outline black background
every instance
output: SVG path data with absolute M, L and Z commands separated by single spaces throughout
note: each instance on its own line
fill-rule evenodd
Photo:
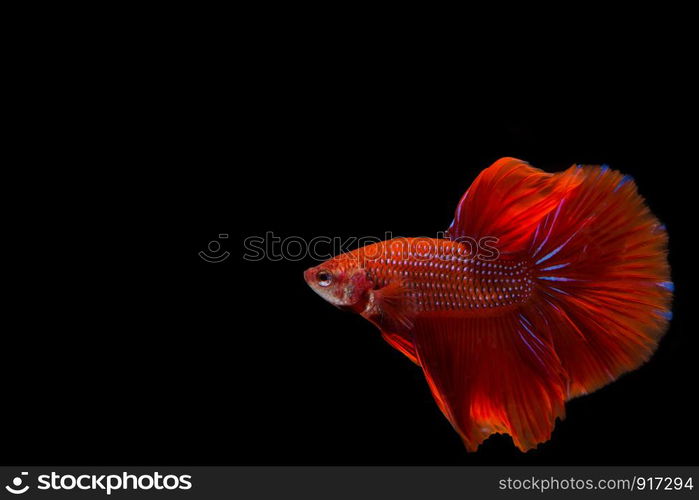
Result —
M 45 188 L 56 202 L 43 207 L 40 225 L 24 228 L 42 235 L 36 258 L 19 268 L 26 276 L 9 305 L 20 319 L 5 337 L 2 375 L 5 381 L 3 456 L 12 463 L 183 464 L 696 464 L 696 340 L 686 266 L 691 257 L 692 199 L 687 196 L 691 161 L 684 152 L 691 141 L 678 79 L 659 62 L 640 61 L 627 77 L 611 77 L 604 67 L 559 68 L 545 77 L 526 67 L 499 66 L 483 68 L 423 54 L 419 64 L 409 57 L 397 62 L 389 52 L 354 54 L 350 46 L 339 51 L 278 43 L 253 54 L 239 47 L 226 57 L 178 48 L 176 58 L 146 57 L 135 77 L 118 80 L 110 101 L 87 115 L 113 118 L 94 141 L 77 141 L 93 168 L 88 173 L 54 175 L 71 188 L 57 193 L 45 178 Z M 306 287 L 301 274 L 314 260 L 245 262 L 243 239 L 271 231 L 280 237 L 418 235 L 433 235 L 449 225 L 457 202 L 479 171 L 503 156 L 516 156 L 550 172 L 578 163 L 605 163 L 634 177 L 653 211 L 668 226 L 676 294 L 673 325 L 650 363 L 596 393 L 570 402 L 550 441 L 525 455 L 514 448 L 508 436 L 492 436 L 477 453 L 468 453 L 434 403 L 419 369 L 385 343 L 369 322 L 331 307 Z M 222 242 L 231 257 L 219 264 L 204 263 L 197 254 L 222 232 L 231 236 Z

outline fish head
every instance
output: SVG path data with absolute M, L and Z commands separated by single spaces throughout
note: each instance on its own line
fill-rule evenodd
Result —
M 331 304 L 343 308 L 352 308 L 361 307 L 368 299 L 369 293 L 375 286 L 357 258 L 354 258 L 350 255 L 344 254 L 304 271 L 304 279 L 311 289 Z

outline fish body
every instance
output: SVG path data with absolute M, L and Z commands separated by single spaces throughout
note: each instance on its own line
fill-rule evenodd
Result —
M 524 258 L 500 259 L 496 261 L 483 260 L 473 255 L 471 247 L 457 241 L 428 238 L 397 238 L 367 246 L 346 254 L 344 259 L 348 269 L 355 265 L 366 273 L 367 282 L 373 288 L 382 289 L 389 285 L 397 283 L 402 285 L 415 314 L 426 314 L 431 312 L 448 313 L 458 316 L 496 314 L 505 309 L 526 301 L 531 293 L 532 279 L 531 262 Z
M 593 391 L 638 366 L 651 355 L 670 320 L 671 285 L 667 260 L 667 235 L 664 227 L 649 211 L 631 179 L 603 166 L 576 166 L 557 174 L 548 174 L 514 158 L 503 158 L 482 172 L 462 198 L 446 238 L 398 238 L 369 245 L 338 256 L 306 271 L 304 277 L 311 288 L 333 305 L 360 314 L 378 327 L 386 341 L 422 368 L 436 402 L 461 437 L 468 450 L 474 450 L 492 433 L 508 433 L 521 450 L 528 450 L 549 439 L 556 419 L 565 416 L 565 401 Z

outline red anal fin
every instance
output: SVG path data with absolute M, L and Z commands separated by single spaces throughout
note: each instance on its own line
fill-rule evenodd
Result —
M 416 318 L 413 333 L 417 355 L 437 404 L 462 438 L 468 450 L 473 451 L 492 433 L 506 433 L 511 435 L 516 446 L 524 452 L 549 439 L 556 419 L 564 416 L 565 380 L 560 363 L 548 339 L 537 335 L 529 321 L 521 311 L 516 310 L 505 315 L 464 319 L 433 314 Z

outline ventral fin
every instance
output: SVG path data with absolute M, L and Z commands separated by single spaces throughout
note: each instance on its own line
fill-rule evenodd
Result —
M 419 365 L 419 363 L 413 342 L 411 337 L 408 333 L 404 332 L 391 333 L 391 332 L 382 331 L 382 337 L 387 343 L 410 359 L 415 364 Z

